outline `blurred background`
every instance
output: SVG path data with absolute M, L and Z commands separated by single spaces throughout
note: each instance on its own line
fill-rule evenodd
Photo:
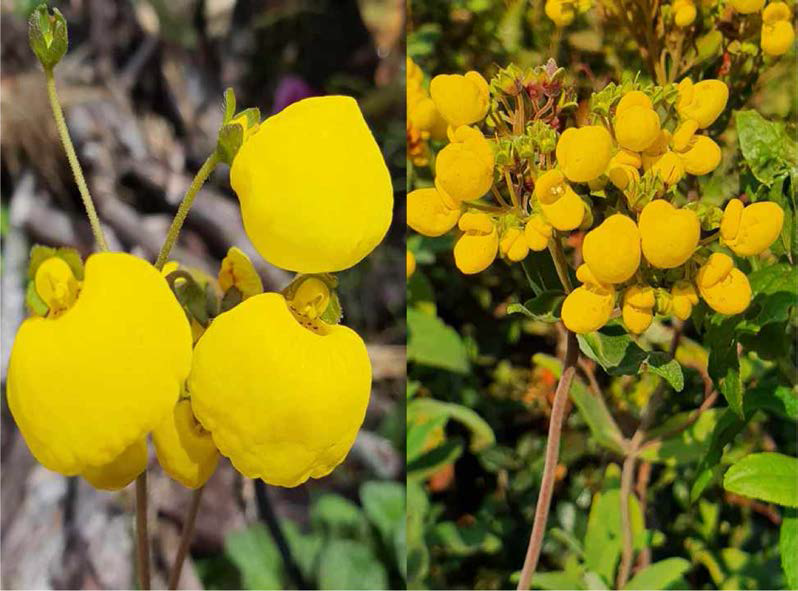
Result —
M 540 322 L 511 311 L 534 296 L 529 277 L 550 289 L 558 285 L 548 253 L 530 253 L 523 266 L 497 259 L 487 271 L 466 277 L 453 264 L 454 231 L 435 239 L 409 233 L 408 246 L 419 264 L 408 284 L 408 588 L 455 589 L 515 589 L 529 538 L 543 467 L 547 428 L 564 345 L 562 325 Z M 690 502 L 690 491 L 724 408 L 710 408 L 694 426 L 667 441 L 667 452 L 647 455 L 634 485 L 643 502 L 648 563 L 675 556 L 690 563 L 685 574 L 669 586 L 636 588 L 743 589 L 785 588 L 778 552 L 779 528 L 785 509 L 725 492 L 715 477 L 698 501 Z M 488 81 L 511 62 L 524 68 L 544 65 L 551 57 L 567 70 L 564 82 L 577 88 L 583 113 L 590 93 L 638 72 L 651 80 L 634 44 L 603 11 L 601 1 L 563 30 L 545 17 L 543 0 L 411 0 L 408 5 L 408 56 L 424 71 L 426 85 L 433 76 L 478 70 Z M 569 402 L 551 511 L 538 571 L 532 586 L 545 589 L 608 588 L 596 571 L 611 581 L 620 550 L 617 496 L 622 458 L 591 431 L 587 418 L 600 428 L 608 427 L 591 401 L 602 397 L 624 436 L 630 436 L 660 378 L 652 374 L 613 377 L 589 360 L 581 364 L 571 398 L 583 401 L 581 408 Z M 782 385 L 789 400 L 795 400 L 796 295 L 785 296 L 794 305 L 787 321 L 774 324 L 744 345 L 752 351 L 741 357 L 744 387 L 750 392 Z M 796 59 L 794 51 L 746 79 L 747 87 L 731 96 L 731 109 L 755 107 L 792 138 L 796 137 Z M 735 195 L 763 193 L 740 154 L 734 119 L 726 117 L 711 132 L 723 149 L 723 164 L 689 189 L 708 203 L 719 204 Z M 734 438 L 720 461 L 725 466 L 753 451 L 778 451 L 795 457 L 798 445 L 795 414 L 757 413 Z M 676 356 L 684 370 L 686 388 L 663 403 L 654 425 L 685 417 L 703 402 L 708 355 L 696 326 L 688 321 Z M 431 157 L 443 144 L 431 142 L 408 153 L 408 190 L 432 186 Z M 674 328 L 667 323 L 654 326 L 639 340 L 645 348 L 667 350 Z M 719 55 L 697 58 L 693 76 L 715 77 L 724 63 Z M 787 183 L 782 194 L 770 193 L 792 216 Z M 574 232 L 568 244 L 569 260 L 579 248 L 582 235 Z M 773 253 L 784 261 L 795 255 L 776 244 Z M 795 290 L 797 282 L 794 267 L 785 288 Z
M 405 109 L 404 92 L 404 0 L 72 0 L 50 3 L 62 11 L 69 26 L 70 50 L 55 72 L 69 128 L 112 250 L 125 250 L 154 261 L 179 202 L 198 168 L 213 148 L 222 116 L 222 92 L 233 86 L 240 107 L 259 107 L 264 117 L 306 96 L 340 93 L 356 96 L 391 168 L 395 191 L 394 225 L 383 244 L 360 265 L 339 275 L 346 324 L 365 338 L 373 364 L 374 384 L 365 424 L 347 460 L 331 476 L 293 489 L 268 488 L 269 505 L 282 525 L 299 574 L 289 572 L 266 526 L 253 486 L 223 461 L 204 492 L 194 539 L 180 586 L 193 589 L 404 588 L 405 295 L 404 268 Z M 2 384 L 15 331 L 25 316 L 24 300 L 28 251 L 33 244 L 74 247 L 87 256 L 92 250 L 91 233 L 48 107 L 44 76 L 27 44 L 27 16 L 39 1 L 11 0 L 2 3 L 2 125 L 0 138 L 2 179 Z M 32 460 L 2 399 L 2 586 L 6 588 L 134 588 L 133 486 L 117 494 L 98 492 L 83 481 L 51 473 Z M 227 167 L 221 166 L 198 196 L 171 258 L 215 275 L 226 250 L 234 244 L 249 254 L 269 290 L 280 290 L 291 276 L 265 263 L 255 252 L 242 229 L 237 201 L 229 187 Z M 164 577 L 175 554 L 190 493 L 163 475 L 153 456 L 149 472 L 154 588 L 165 588 Z

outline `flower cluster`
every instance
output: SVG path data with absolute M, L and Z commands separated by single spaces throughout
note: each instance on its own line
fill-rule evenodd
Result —
M 66 475 L 81 475 L 98 488 L 113 490 L 127 485 L 147 468 L 147 436 L 152 435 L 159 463 L 169 475 L 189 488 L 201 487 L 214 472 L 221 453 L 243 474 L 275 485 L 292 486 L 327 474 L 346 457 L 364 418 L 371 387 L 371 367 L 364 342 L 353 330 L 338 324 L 341 314 L 333 272 L 354 266 L 380 243 L 391 222 L 393 203 L 391 179 L 381 153 L 354 99 L 332 96 L 301 100 L 262 122 L 252 109 L 236 116 L 227 108 L 215 158 L 231 163 L 230 182 L 239 199 L 244 227 L 253 245 L 268 262 L 299 274 L 282 293 L 266 293 L 250 259 L 234 246 L 223 259 L 217 278 L 169 261 L 161 269 L 130 254 L 102 252 L 89 256 L 85 264 L 73 250 L 36 247 L 32 251 L 27 299 L 33 315 L 23 322 L 15 339 L 9 367 L 8 406 L 34 456 L 46 467 Z
M 531 250 L 559 253 L 569 233 L 586 231 L 581 244 L 581 261 L 574 273 L 579 285 L 568 294 L 562 306 L 562 320 L 571 331 L 584 333 L 596 330 L 613 318 L 617 305 L 627 329 L 634 334 L 646 330 L 657 313 L 687 319 L 700 298 L 720 314 L 736 314 L 747 308 L 752 294 L 746 277 L 714 242 L 740 256 L 755 256 L 766 250 L 780 235 L 784 213 L 776 203 L 760 202 L 746 206 L 738 199 L 731 199 L 724 210 L 686 199 L 679 186 L 693 184 L 691 177 L 710 174 L 721 162 L 721 148 L 706 132 L 725 109 L 729 92 L 724 82 L 711 79 L 695 82 L 687 77 L 677 85 L 645 86 L 635 82 L 610 85 L 590 97 L 591 120 L 582 125 L 562 128 L 573 101 L 560 70 L 552 63 L 526 72 L 512 66 L 500 72 L 489 84 L 477 73 L 435 76 L 430 83 L 432 102 L 448 123 L 448 144 L 436 156 L 434 186 L 413 191 L 408 196 L 408 226 L 426 236 L 441 236 L 457 226 L 458 236 L 454 248 L 455 265 L 466 275 L 485 271 L 499 255 L 510 263 L 524 261 Z

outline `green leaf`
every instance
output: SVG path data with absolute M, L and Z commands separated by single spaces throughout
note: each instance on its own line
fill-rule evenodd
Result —
M 317 563 L 321 550 L 324 544 L 324 540 L 323 536 L 316 533 L 302 533 L 296 523 L 290 519 L 281 520 L 281 525 L 287 541 L 297 565 L 306 581 L 315 579 Z
M 559 320 L 562 304 L 565 298 L 565 294 L 561 291 L 557 290 L 548 290 L 527 301 L 523 305 L 518 303 L 510 304 L 507 308 L 507 314 L 517 313 L 521 313 L 532 319 L 550 323 L 555 323 Z
M 690 562 L 682 558 L 669 558 L 652 564 L 632 577 L 623 588 L 629 590 L 645 589 L 652 590 L 681 589 L 682 577 L 691 567 Z
M 360 497 L 364 512 L 371 523 L 377 528 L 386 546 L 391 547 L 393 543 L 394 532 L 405 519 L 406 505 L 405 486 L 393 481 L 374 481 L 364 483 L 360 489 Z
M 794 508 L 798 507 L 798 459 L 778 453 L 770 452 L 762 452 L 748 455 L 730 467 L 724 477 L 723 485 L 727 491 L 744 496 L 778 504 Z
M 426 478 L 439 470 L 446 465 L 454 463 L 462 453 L 463 445 L 461 441 L 456 439 L 450 439 L 422 455 L 407 465 L 408 476 L 408 480 L 412 479 L 418 481 Z
M 278 590 L 283 588 L 282 579 L 282 563 L 280 555 L 270 535 L 262 524 L 255 524 L 244 530 L 232 532 L 225 538 L 225 552 L 240 571 L 245 589 L 251 589 Z
M 660 462 L 672 465 L 697 462 L 705 456 L 710 445 L 715 427 L 725 409 L 709 409 L 701 414 L 699 418 L 691 425 L 676 435 L 646 448 L 645 452 L 641 453 L 640 457 L 652 462 Z M 650 436 L 655 437 L 660 433 L 668 432 L 675 426 L 685 421 L 692 415 L 692 411 L 676 415 L 667 421 L 659 428 L 651 432 Z
M 500 550 L 502 544 L 500 539 L 488 530 L 486 524 L 479 522 L 461 527 L 449 520 L 436 524 L 431 533 L 432 543 L 443 546 L 446 550 L 447 555 L 460 556 L 468 556 L 478 553 L 494 554 Z
M 407 576 L 408 588 L 421 588 L 429 567 L 429 551 L 426 545 L 424 527 L 426 515 L 429 508 L 429 501 L 422 485 L 417 482 L 408 480 L 407 485 L 407 535 L 406 539 L 407 547 Z
M 363 538 L 368 530 L 368 521 L 358 506 L 342 496 L 331 493 L 325 493 L 316 500 L 311 507 L 310 514 L 311 523 L 317 528 L 322 530 L 331 536 L 339 537 Z
M 598 363 L 609 375 L 632 375 L 648 371 L 661 376 L 677 391 L 681 391 L 685 385 L 681 366 L 667 354 L 660 352 L 647 352 L 637 345 L 623 327 L 617 324 L 605 326 L 601 331 L 577 335 L 581 351 L 588 357 Z
M 721 459 L 724 447 L 734 439 L 747 423 L 750 416 L 741 419 L 732 409 L 725 409 L 716 423 L 704 456 L 701 461 L 696 472 L 696 476 L 691 488 L 690 496 L 691 502 L 695 502 L 706 488 L 719 474 L 719 469 L 718 465 Z
M 233 87 L 228 87 L 224 92 L 224 108 L 223 123 L 229 123 L 232 119 L 236 110 L 236 99 Z
M 585 589 L 582 579 L 575 577 L 571 573 L 564 571 L 547 572 L 535 573 L 532 580 L 532 588 L 537 589 L 549 590 L 576 589 Z
M 708 365 L 708 372 L 719 391 L 724 395 L 730 407 L 738 416 L 743 417 L 743 392 L 735 331 L 738 319 L 731 317 L 711 326 L 706 335 L 706 343 L 710 350 Z
M 798 148 L 786 129 L 784 123 L 768 121 L 754 109 L 735 112 L 735 118 L 739 142 L 742 154 L 752 173 L 761 182 L 769 186 L 778 177 L 793 174 L 798 166 Z
M 469 369 L 469 363 L 466 349 L 458 333 L 452 328 L 446 325 L 436 316 L 430 315 L 416 309 L 410 308 L 407 312 L 408 335 L 407 352 L 407 359 L 417 363 L 447 370 L 458 373 L 467 373 Z
M 423 417 L 428 420 L 443 416 L 457 421 L 467 427 L 471 432 L 470 450 L 476 453 L 495 443 L 495 435 L 490 425 L 475 412 L 469 408 L 458 404 L 444 402 L 428 398 L 417 398 L 408 404 L 407 415 L 411 421 L 418 417 Z
M 414 460 L 425 451 L 425 448 L 430 438 L 435 431 L 445 426 L 448 421 L 448 416 L 442 415 L 430 419 L 415 417 L 411 418 L 408 413 L 407 428 L 407 441 L 406 458 L 408 463 Z
M 388 578 L 384 567 L 365 544 L 356 541 L 339 539 L 331 541 L 322 552 L 319 565 L 319 588 L 336 590 L 343 589 L 386 589 L 388 585 Z
M 782 522 L 780 530 L 779 548 L 779 552 L 781 556 L 781 562 L 787 581 L 789 589 L 798 589 L 798 560 L 795 559 L 798 557 L 798 512 L 794 509 L 785 509 L 782 516 Z

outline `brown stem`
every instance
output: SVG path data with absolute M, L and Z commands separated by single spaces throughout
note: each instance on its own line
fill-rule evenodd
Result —
M 638 447 L 643 438 L 644 432 L 639 429 L 634 435 L 629 445 L 629 449 L 622 468 L 620 494 L 620 511 L 622 538 L 622 554 L 617 579 L 617 588 L 622 589 L 628 580 L 630 574 L 633 555 L 633 536 L 629 511 L 629 502 L 632 491 L 632 486 Z
M 168 585 L 168 589 L 175 590 L 178 588 L 182 567 L 188 552 L 192 538 L 202 494 L 204 486 L 194 490 L 188 512 L 185 519 L 183 526 L 180 543 L 169 578 Z
M 149 543 L 147 527 L 147 478 L 146 471 L 137 477 L 135 486 L 136 494 L 136 523 L 137 545 L 137 566 L 140 589 L 145 590 L 150 590 L 150 576 Z
M 533 575 L 536 569 L 540 554 L 551 502 L 559 451 L 559 446 L 566 405 L 579 354 L 577 339 L 573 332 L 567 330 L 566 343 L 562 373 L 556 390 L 550 419 L 541 487 L 537 501 L 533 525 L 528 546 L 517 589 L 520 591 L 529 589 Z
M 647 494 L 651 471 L 651 462 L 642 461 L 637 474 L 637 480 L 635 488 L 635 492 L 639 499 L 641 514 L 645 517 L 647 509 L 646 505 Z M 638 570 L 644 569 L 650 565 L 651 561 L 651 551 L 647 544 L 640 552 L 637 559 L 636 566 Z

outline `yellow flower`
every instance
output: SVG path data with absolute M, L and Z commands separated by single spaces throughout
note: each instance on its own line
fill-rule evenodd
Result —
M 761 11 L 765 3 L 765 0 L 730 0 L 730 3 L 734 10 L 742 14 L 750 14 Z
M 752 256 L 760 254 L 769 248 L 781 233 L 784 217 L 784 212 L 778 204 L 771 202 L 757 202 L 744 207 L 742 202 L 738 199 L 731 199 L 725 208 L 720 228 L 721 235 L 725 245 L 740 256 Z
M 406 253 L 406 277 L 409 279 L 414 273 L 416 269 L 416 260 L 414 255 L 409 249 Z
M 237 288 L 241 293 L 243 299 L 256 295 L 263 292 L 263 287 L 261 279 L 247 255 L 237 247 L 234 246 L 229 248 L 227 255 L 222 261 L 218 276 L 219 285 L 224 293 L 232 287 Z
M 608 131 L 603 126 L 587 126 L 579 128 L 567 128 L 559 138 L 556 148 L 556 157 L 560 168 L 568 179 L 573 182 L 589 182 L 601 176 L 605 171 L 612 155 L 612 139 Z
M 654 161 L 650 168 L 654 174 L 658 175 L 666 185 L 670 186 L 678 183 L 684 176 L 685 171 L 682 159 L 674 152 L 668 151 Z
M 581 198 L 573 190 L 567 182 L 562 172 L 556 169 L 547 171 L 537 179 L 534 190 L 534 195 L 539 201 L 543 214 L 550 225 L 559 230 L 566 231 L 575 229 L 581 224 L 585 214 L 585 205 Z
M 319 478 L 328 474 L 345 458 L 363 421 L 371 387 L 371 368 L 365 345 L 355 331 L 340 325 L 331 325 L 293 313 L 282 294 L 265 293 L 253 297 L 217 317 L 197 344 L 188 385 L 193 410 L 200 423 L 210 433 L 217 448 L 245 477 L 262 479 L 269 484 L 291 487 L 302 483 L 310 477 Z
M 530 249 L 526 241 L 524 232 L 521 228 L 515 227 L 510 227 L 505 230 L 500 239 L 500 252 L 509 260 L 513 262 L 518 262 L 523 260 L 528 254 Z
M 582 252 L 585 263 L 599 282 L 610 284 L 622 283 L 633 277 L 640 264 L 640 233 L 634 221 L 630 218 L 621 214 L 614 214 L 606 219 L 597 227 L 587 233 L 583 241 Z
M 435 186 L 455 203 L 473 200 L 483 196 L 490 188 L 493 182 L 494 155 L 491 146 L 478 129 L 463 126 L 456 129 L 451 143 L 439 152 L 435 163 L 436 171 Z
M 678 154 L 681 159 L 685 172 L 694 175 L 702 175 L 710 173 L 717 168 L 721 161 L 721 151 L 719 147 L 709 136 L 697 135 L 692 137 L 685 150 Z
M 697 14 L 696 5 L 690 0 L 675 0 L 672 5 L 675 23 L 680 27 L 686 27 L 693 23 Z
M 412 105 L 408 104 L 408 120 L 413 126 L 422 132 L 426 133 L 428 137 L 438 141 L 445 140 L 448 124 L 446 120 L 441 116 L 434 103 L 430 98 L 423 96 Z
M 674 150 L 681 152 L 687 149 L 696 132 L 698 129 L 698 122 L 692 119 L 690 119 L 682 122 L 675 131 L 671 139 L 671 143 Z
M 261 123 L 259 129 L 241 148 L 233 161 L 230 174 L 231 184 L 240 201 L 245 230 L 257 250 L 267 261 L 281 268 L 304 273 L 332 272 L 350 268 L 371 252 L 382 240 L 390 225 L 393 206 L 393 192 L 390 176 L 381 153 L 355 101 L 351 97 L 327 96 L 301 100 Z
M 194 416 L 190 399 L 184 398 L 177 402 L 172 412 L 168 414 L 153 432 L 153 438 L 159 463 L 168 475 L 188 488 L 196 489 L 204 485 L 214 472 L 218 464 L 219 454 L 209 433 L 203 429 Z
M 723 111 L 728 99 L 728 87 L 724 82 L 714 79 L 704 80 L 694 84 L 690 78 L 685 78 L 678 85 L 678 96 L 676 107 L 679 116 L 685 120 L 694 119 L 698 124 L 699 128 L 705 128 L 711 125 Z
M 454 128 L 479 122 L 485 117 L 489 104 L 489 88 L 485 79 L 477 71 L 470 71 L 463 75 L 456 74 L 435 76 L 430 83 L 430 94 L 439 112 L 449 123 Z
M 742 272 L 735 268 L 732 260 L 729 256 L 722 253 L 713 253 L 705 265 L 700 268 L 696 278 L 696 283 L 702 297 L 712 309 L 722 314 L 729 315 L 737 314 L 743 311 L 748 307 L 751 297 L 751 289 L 748 279 Z
M 47 468 L 66 475 L 93 474 L 105 466 L 113 474 L 119 474 L 113 463 L 120 455 L 145 437 L 174 406 L 191 365 L 191 333 L 186 315 L 159 272 L 147 262 L 125 253 L 100 253 L 88 257 L 81 291 L 71 307 L 55 318 L 30 317 L 20 327 L 13 345 L 9 367 L 7 393 L 10 409 L 34 457 Z M 136 458 L 137 450 L 127 452 Z M 115 481 L 115 488 L 126 484 Z
M 548 242 L 552 235 L 552 227 L 541 215 L 532 215 L 526 223 L 524 233 L 527 245 L 532 251 L 544 251 L 548 246 Z
M 146 436 L 133 443 L 128 447 L 112 461 L 104 465 L 87 467 L 81 475 L 94 487 L 103 490 L 114 491 L 122 489 L 135 479 L 146 470 L 148 457 L 146 440 Z
M 458 225 L 464 233 L 454 246 L 454 254 L 456 266 L 465 274 L 474 274 L 485 270 L 495 259 L 499 244 L 498 234 L 494 223 L 489 216 L 483 213 L 476 213 L 470 212 L 463 215 L 460 219 Z
M 422 235 L 434 237 L 443 235 L 454 227 L 461 214 L 461 208 L 450 203 L 448 199 L 435 188 L 424 188 L 411 191 L 407 196 L 407 224 L 414 230 Z
M 640 91 L 633 91 L 626 94 L 619 103 L 616 109 L 614 125 L 616 140 L 621 147 L 634 152 L 640 152 L 649 148 L 658 138 L 660 134 L 660 120 L 658 114 L 653 110 L 650 99 Z
M 569 25 L 574 20 L 576 12 L 573 0 L 547 0 L 544 7 L 545 13 L 558 27 L 564 27 Z
M 689 209 L 678 209 L 662 198 L 649 202 L 643 209 L 638 222 L 641 238 L 642 252 L 648 262 L 654 267 L 662 269 L 668 269 L 678 267 L 690 259 L 697 247 L 700 236 L 700 222 L 695 212 Z
M 561 314 L 563 322 L 568 329 L 575 333 L 584 334 L 597 330 L 606 324 L 612 313 L 615 301 L 615 291 L 613 287 L 588 284 L 575 288 L 568 296 L 563 303 Z
M 671 299 L 671 305 L 673 313 L 676 317 L 682 320 L 687 320 L 691 315 L 693 306 L 698 303 L 698 296 L 693 285 L 687 281 L 681 280 L 674 283 L 670 291 Z
M 638 170 L 642 164 L 642 160 L 640 154 L 626 149 L 620 149 L 612 158 L 608 166 L 607 174 L 613 184 L 618 188 L 622 190 L 626 189 L 629 185 L 639 180 L 640 175 Z
M 655 303 L 654 291 L 650 286 L 644 285 L 633 285 L 625 290 L 623 296 L 622 314 L 624 323 L 628 330 L 635 334 L 639 334 L 645 331 L 650 325 L 653 320 L 653 310 Z
M 761 47 L 764 53 L 773 57 L 777 57 L 786 53 L 793 45 L 795 38 L 795 32 L 791 20 L 774 20 L 769 22 L 763 19 L 763 23 L 761 31 Z M 782 3 L 773 3 L 776 4 L 784 4 Z M 772 3 L 768 8 L 773 5 Z

